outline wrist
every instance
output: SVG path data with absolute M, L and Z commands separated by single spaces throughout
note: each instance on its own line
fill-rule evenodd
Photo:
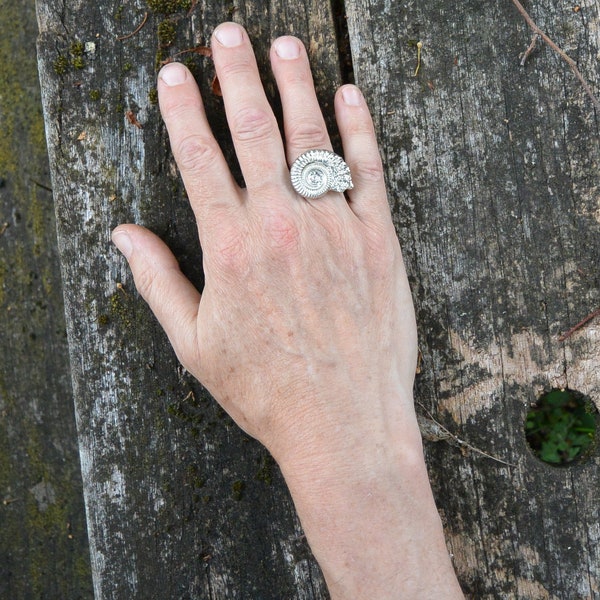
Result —
M 442 597 L 450 599 L 462 597 L 447 553 L 441 524 L 432 495 L 423 455 L 421 440 L 416 420 L 406 419 L 402 426 L 395 429 L 393 436 L 364 434 L 359 438 L 341 441 L 331 434 L 320 439 L 307 435 L 305 442 L 286 455 L 280 464 L 311 548 L 323 571 L 333 599 L 369 599 Z

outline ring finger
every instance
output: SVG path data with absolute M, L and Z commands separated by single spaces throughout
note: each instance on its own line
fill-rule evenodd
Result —
M 308 57 L 304 46 L 300 40 L 291 36 L 283 36 L 274 41 L 271 50 L 271 62 L 282 104 L 284 121 L 284 131 L 287 159 L 290 166 L 300 155 L 309 150 L 325 150 L 332 151 L 332 145 L 316 94 Z M 334 191 L 327 193 L 328 201 L 319 205 L 322 210 L 327 208 L 326 213 L 331 209 L 337 216 L 341 215 L 338 207 L 342 204 L 347 207 L 347 203 L 343 194 Z

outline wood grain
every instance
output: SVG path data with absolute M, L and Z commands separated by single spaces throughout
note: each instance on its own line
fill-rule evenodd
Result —
M 600 324 L 596 319 L 561 344 L 557 337 L 600 305 L 600 206 L 599 199 L 600 143 L 598 115 L 570 69 L 549 48 L 539 44 L 522 69 L 519 55 L 528 48 L 532 35 L 512 3 L 450 2 L 446 0 L 389 2 L 357 0 L 346 4 L 355 77 L 364 90 L 375 113 L 395 221 L 410 273 L 417 310 L 423 359 L 417 382 L 418 400 L 452 433 L 485 452 L 517 466 L 513 468 L 442 441 L 426 445 L 428 461 L 451 552 L 463 586 L 469 598 L 600 598 L 599 455 L 597 447 L 592 456 L 568 468 L 553 468 L 536 460 L 527 447 L 524 432 L 525 413 L 544 390 L 567 387 L 580 391 L 600 406 Z M 539 0 L 527 6 L 537 22 L 575 61 L 596 91 L 600 84 L 598 23 L 600 4 L 594 0 L 580 3 L 580 11 L 548 0 Z M 421 65 L 415 78 L 418 40 L 422 42 Z
M 528 48 L 532 34 L 511 3 L 357 0 L 346 3 L 354 74 L 373 110 L 386 168 L 391 205 L 410 274 L 417 307 L 423 359 L 417 382 L 418 400 L 447 430 L 472 446 L 517 466 L 506 465 L 477 452 L 441 441 L 426 446 L 431 476 L 460 580 L 469 598 L 600 598 L 599 451 L 568 468 L 556 469 L 535 460 L 524 440 L 524 416 L 543 390 L 570 387 L 600 404 L 600 329 L 595 319 L 561 343 L 558 336 L 599 307 L 600 299 L 599 122 L 583 90 L 561 58 L 539 43 L 521 68 L 520 55 Z M 336 42 L 341 30 L 327 6 L 316 2 L 194 3 L 194 10 L 160 14 L 140 0 L 128 4 L 39 1 L 40 63 L 55 196 L 80 444 L 96 597 L 185 598 L 320 598 L 326 595 L 319 571 L 307 548 L 280 475 L 264 451 L 238 431 L 201 388 L 180 371 L 164 337 L 133 288 L 129 272 L 108 241 L 112 226 L 131 219 L 157 230 L 176 251 L 186 272 L 201 286 L 202 280 L 193 224 L 160 121 L 153 92 L 157 63 L 184 49 L 206 44 L 213 26 L 231 17 L 248 27 L 263 65 L 271 38 L 287 32 L 302 36 L 310 51 L 325 112 L 331 123 L 331 96 L 340 79 L 339 64 L 350 75 L 348 56 L 339 60 Z M 600 84 L 598 63 L 600 6 L 597 0 L 579 3 L 580 10 L 543 0 L 527 7 L 538 24 L 571 56 L 596 91 Z M 209 118 L 232 164 L 235 158 L 227 136 L 220 98 L 211 93 L 212 67 L 208 58 L 194 54 L 190 59 L 205 96 Z M 175 34 L 172 45 L 158 39 L 164 21 Z M 264 82 L 277 108 L 273 82 L 267 75 Z M 418 41 L 423 45 L 416 77 Z
M 201 257 L 192 216 L 168 146 L 168 140 L 156 105 L 155 78 L 160 63 L 186 49 L 207 44 L 214 26 L 230 18 L 243 24 L 256 42 L 256 52 L 265 73 L 270 41 L 288 31 L 304 39 L 315 66 L 314 76 L 326 111 L 331 117 L 331 103 L 339 77 L 338 56 L 331 13 L 327 4 L 272 2 L 130 2 L 126 3 L 43 0 L 38 3 L 40 68 L 63 272 L 69 343 L 96 598 L 326 598 L 322 576 L 309 551 L 279 471 L 264 449 L 238 429 L 200 386 L 179 367 L 165 337 L 146 306 L 137 295 L 128 268 L 109 241 L 110 230 L 119 223 L 132 221 L 149 227 L 163 237 L 176 252 L 185 272 L 202 287 Z M 178 55 L 193 69 L 204 95 L 209 120 L 235 170 L 235 161 L 224 118 L 222 100 L 210 88 L 215 73 L 210 58 L 197 53 Z M 265 85 L 276 109 L 278 105 L 271 76 L 265 76 Z

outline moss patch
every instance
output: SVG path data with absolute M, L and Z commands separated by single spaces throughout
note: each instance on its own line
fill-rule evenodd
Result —
M 176 26 L 174 22 L 170 20 L 163 20 L 158 26 L 157 31 L 159 42 L 162 47 L 167 47 L 171 46 L 174 42 L 176 38 Z
M 147 0 L 147 4 L 151 11 L 160 14 L 166 15 L 168 16 L 180 11 L 191 9 L 192 4 L 191 0 Z

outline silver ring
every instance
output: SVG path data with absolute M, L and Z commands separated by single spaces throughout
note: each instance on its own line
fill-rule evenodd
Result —
M 298 194 L 307 199 L 316 199 L 331 191 L 343 192 L 353 188 L 353 184 L 349 167 L 339 155 L 326 150 L 310 150 L 300 155 L 291 166 L 290 175 L 292 186 Z

